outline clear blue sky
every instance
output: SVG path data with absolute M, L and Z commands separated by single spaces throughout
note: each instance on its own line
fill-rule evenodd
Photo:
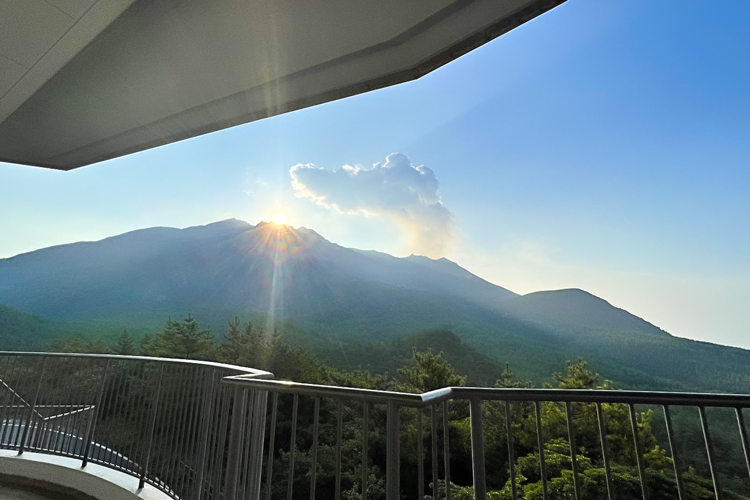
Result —
M 184 227 L 234 217 L 255 223 L 280 210 L 288 213 L 290 225 L 311 227 L 338 244 L 405 255 L 418 250 L 409 225 L 396 216 L 399 206 L 346 214 L 294 192 L 289 174 L 294 164 L 311 164 L 333 171 L 347 164 L 367 170 L 393 152 L 403 153 L 416 166 L 428 166 L 439 183 L 443 206 L 452 216 L 452 238 L 442 253 L 483 277 L 520 293 L 566 287 L 581 287 L 680 336 L 750 347 L 750 1 L 725 1 L 719 8 L 712 2 L 571 0 L 566 4 L 417 81 L 269 119 L 66 173 L 0 163 L 0 258 L 63 242 L 97 239 L 133 229 L 157 225 Z

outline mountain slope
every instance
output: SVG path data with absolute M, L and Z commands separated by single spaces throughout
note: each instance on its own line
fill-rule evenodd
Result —
M 0 302 L 34 314 L 61 319 L 86 319 L 129 315 L 133 312 L 165 312 L 218 306 L 239 312 L 276 310 L 283 316 L 306 316 L 324 313 L 340 300 L 356 296 L 372 282 L 380 286 L 423 292 L 429 291 L 450 297 L 480 303 L 493 303 L 515 294 L 461 270 L 440 271 L 410 259 L 398 259 L 374 252 L 360 252 L 332 244 L 313 231 L 263 224 L 254 227 L 235 219 L 185 230 L 155 228 L 136 231 L 100 241 L 51 247 L 0 261 Z
M 566 335 L 598 335 L 605 331 L 644 333 L 659 336 L 669 335 L 666 332 L 646 321 L 622 309 L 614 307 L 605 300 L 579 289 L 564 289 L 560 290 L 536 292 L 512 298 L 502 303 L 502 310 L 516 317 Z
M 11 350 L 26 351 L 45 350 L 51 341 L 61 337 L 73 336 L 90 337 L 113 337 L 120 334 L 126 329 L 132 334 L 137 336 L 145 332 L 138 329 L 130 329 L 128 324 L 121 324 L 106 322 L 78 322 L 70 323 L 46 319 L 24 313 L 9 307 L 0 305 L 0 350 Z
M 313 230 L 262 223 L 255 226 L 234 219 L 188 229 L 148 228 L 101 240 L 53 247 L 0 260 L 0 303 L 39 318 L 23 320 L 27 326 L 11 329 L 0 317 L 0 339 L 6 348 L 23 344 L 14 341 L 13 332 L 24 331 L 43 339 L 51 320 L 68 326 L 57 328 L 65 334 L 94 324 L 117 325 L 101 331 L 141 331 L 162 327 L 166 318 L 192 314 L 215 331 L 223 331 L 227 321 L 236 315 L 243 317 L 273 316 L 296 326 L 299 342 L 335 363 L 376 353 L 371 346 L 428 330 L 450 330 L 484 356 L 512 363 L 518 372 L 532 378 L 560 369 L 565 360 L 583 356 L 605 374 L 631 386 L 654 388 L 700 387 L 709 390 L 746 390 L 750 385 L 750 352 L 675 338 L 640 318 L 582 290 L 543 291 L 522 296 L 485 281 L 446 259 L 435 260 L 416 256 L 397 258 L 383 253 L 350 249 L 331 243 Z

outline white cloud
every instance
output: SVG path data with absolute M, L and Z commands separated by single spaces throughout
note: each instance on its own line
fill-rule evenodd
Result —
M 310 198 L 318 204 L 343 214 L 387 217 L 396 222 L 406 231 L 413 252 L 435 257 L 443 256 L 452 240 L 454 231 L 453 215 L 442 203 L 438 182 L 433 171 L 426 166 L 414 166 L 404 154 L 394 153 L 387 157 L 384 163 L 375 163 L 371 169 L 346 165 L 337 170 L 327 170 L 311 164 L 299 164 L 289 169 L 295 194 L 301 198 Z

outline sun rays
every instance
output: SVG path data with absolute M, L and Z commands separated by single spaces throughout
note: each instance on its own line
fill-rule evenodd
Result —
M 288 218 L 286 214 L 280 211 L 277 211 L 272 215 L 271 220 L 274 224 L 281 225 L 287 225 L 288 221 Z

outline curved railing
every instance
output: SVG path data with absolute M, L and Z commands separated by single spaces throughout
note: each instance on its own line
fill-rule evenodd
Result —
M 235 398 L 234 389 L 219 383 L 223 377 L 240 375 L 248 379 L 273 377 L 269 372 L 218 363 L 190 360 L 129 356 L 16 352 L 0 352 L 0 448 L 57 455 L 80 459 L 82 467 L 91 462 L 137 477 L 142 488 L 146 482 L 176 498 L 215 499 L 224 498 L 228 473 L 227 450 L 234 445 L 232 433 L 241 431 L 231 423 L 240 409 Z M 265 411 L 265 394 L 252 400 L 261 407 L 255 413 Z M 241 410 L 251 413 L 245 404 Z M 252 473 L 252 467 L 242 467 Z
M 641 409 L 660 409 L 673 476 L 658 486 L 673 488 L 670 498 L 688 499 L 692 494 L 686 478 L 695 481 L 695 471 L 687 471 L 678 451 L 682 436 L 674 430 L 673 415 L 684 417 L 686 407 L 697 420 L 703 443 L 690 442 L 690 454 L 705 453 L 708 465 L 708 478 L 697 478 L 713 490 L 711 499 L 738 498 L 722 488 L 720 467 L 725 449 L 715 447 L 710 412 L 731 411 L 735 420 L 734 432 L 750 475 L 750 450 L 743 411 L 750 407 L 750 396 L 659 392 L 455 387 L 419 394 L 276 381 L 268 372 L 208 362 L 142 357 L 0 352 L 0 448 L 67 456 L 115 469 L 138 478 L 175 498 L 196 500 L 362 498 L 452 500 L 454 466 L 469 472 L 470 484 L 457 485 L 476 499 L 487 499 L 488 472 L 508 465 L 504 497 L 520 498 L 515 459 L 517 432 L 524 432 L 527 443 L 532 435 L 541 483 L 539 498 L 552 498 L 548 482 L 543 412 L 556 412 L 568 449 L 571 486 L 566 498 L 592 498 L 578 468 L 585 463 L 580 425 L 597 426 L 596 437 L 586 436 L 586 447 L 599 446 L 597 457 L 602 469 L 599 499 L 617 497 L 613 460 L 609 447 L 611 417 L 618 413 L 618 425 L 627 425 L 635 460 L 632 466 L 643 500 L 665 494 L 653 491 L 653 479 L 648 472 L 640 428 Z M 507 443 L 507 457 L 488 455 L 484 431 L 488 426 Z M 451 435 L 466 432 L 471 449 L 458 449 Z M 521 429 L 512 416 L 524 411 L 527 427 Z M 727 418 L 720 422 L 727 433 Z M 402 480 L 407 455 L 406 480 Z

